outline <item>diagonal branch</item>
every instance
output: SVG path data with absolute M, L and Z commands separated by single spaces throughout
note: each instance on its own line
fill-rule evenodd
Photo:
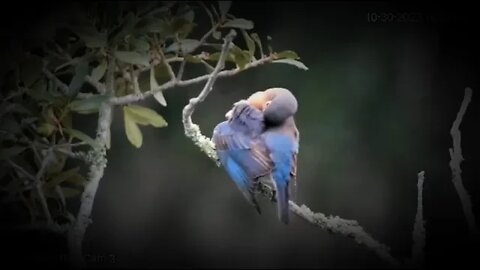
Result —
M 299 206 L 293 202 L 289 201 L 290 210 L 298 216 L 310 223 L 330 232 L 334 233 L 338 233 L 355 239 L 357 243 L 362 244 L 373 250 L 381 258 L 392 265 L 397 267 L 401 265 L 396 259 L 392 257 L 387 246 L 378 242 L 372 237 L 359 225 L 357 221 L 351 220 L 347 220 L 337 217 L 328 217 L 321 213 L 314 213 L 305 205 Z M 220 69 L 223 67 L 228 46 L 235 34 L 234 32 L 230 32 L 225 39 L 219 61 L 211 74 L 206 75 L 208 80 L 198 97 L 190 99 L 189 103 L 184 107 L 182 117 L 185 133 L 194 143 L 213 160 L 219 165 L 214 143 L 207 137 L 202 134 L 198 125 L 192 123 L 191 117 L 196 107 L 199 103 L 204 101 L 207 96 L 211 91 L 216 78 L 221 74 Z M 272 197 L 272 190 L 267 186 L 263 185 L 261 188 L 261 193 L 268 198 Z
M 112 120 L 112 105 L 107 102 L 102 104 L 99 113 L 96 142 L 103 147 L 98 150 L 93 150 L 92 154 L 95 156 L 94 160 L 89 169 L 89 180 L 81 196 L 81 202 L 77 217 L 68 234 L 69 253 L 70 261 L 74 267 L 85 267 L 85 262 L 82 253 L 82 244 L 85 233 L 88 226 L 91 222 L 90 216 L 93 208 L 94 199 L 101 179 L 102 179 L 106 165 L 106 150 L 110 145 L 110 128 Z M 114 91 L 114 81 L 115 59 L 112 55 L 107 68 L 105 94 L 109 95 L 113 95 Z
M 208 155 L 212 159 L 216 160 L 216 156 L 215 149 L 214 145 L 209 138 L 202 135 L 199 126 L 192 123 L 191 117 L 198 103 L 203 102 L 210 92 L 212 91 L 214 82 L 217 78 L 220 71 L 224 66 L 225 61 L 228 49 L 231 42 L 236 35 L 236 31 L 232 30 L 225 38 L 224 42 L 220 56 L 216 66 L 213 72 L 208 75 L 208 79 L 203 89 L 198 96 L 198 97 L 190 99 L 189 103 L 184 107 L 182 115 L 182 120 L 186 136 L 188 137 Z
M 61 89 L 64 94 L 68 94 L 70 91 L 68 85 L 63 82 L 57 77 L 47 69 L 45 67 L 43 71 L 43 72 L 47 78 L 55 82 L 60 89 Z
M 359 244 L 363 245 L 375 252 L 380 258 L 395 267 L 400 267 L 400 262 L 391 255 L 389 247 L 377 241 L 360 226 L 356 220 L 350 220 L 341 218 L 337 216 L 327 216 L 324 214 L 319 212 L 315 213 L 305 205 L 300 206 L 290 200 L 289 203 L 289 209 L 299 217 L 313 225 L 332 233 L 340 234 L 347 237 L 352 238 Z M 272 188 L 260 182 L 259 190 L 262 195 L 267 198 L 274 198 L 274 193 Z
M 463 100 L 459 111 L 450 131 L 453 141 L 453 149 L 451 148 L 449 149 L 451 160 L 449 164 L 451 168 L 452 172 L 452 181 L 459 196 L 467 222 L 469 227 L 470 233 L 473 236 L 478 237 L 479 233 L 476 226 L 475 217 L 473 213 L 472 206 L 469 195 L 464 186 L 462 180 L 462 176 L 461 163 L 463 160 L 461 145 L 461 134 L 459 127 L 462 121 L 463 117 L 470 102 L 472 97 L 472 88 L 465 88 L 465 95 Z
M 190 99 L 189 104 L 183 108 L 183 122 L 186 129 L 190 128 L 192 124 L 191 120 L 191 116 L 194 111 L 196 106 L 199 102 L 203 102 L 208 95 L 213 89 L 213 85 L 218 76 L 221 69 L 223 69 L 226 58 L 227 53 L 230 43 L 236 35 L 236 32 L 233 30 L 226 36 L 221 52 L 219 59 L 216 66 L 214 70 L 211 74 L 207 75 L 208 79 L 203 89 L 198 96 L 198 97 Z

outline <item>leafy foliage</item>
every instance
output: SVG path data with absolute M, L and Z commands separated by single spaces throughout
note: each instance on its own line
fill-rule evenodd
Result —
M 211 71 L 210 63 L 218 62 L 222 45 L 222 35 L 225 30 L 234 29 L 242 33 L 243 42 L 231 45 L 226 59 L 239 70 L 247 68 L 249 64 L 260 58 L 269 57 L 271 62 L 292 64 L 300 68 L 307 69 L 294 51 L 275 52 L 270 49 L 270 54 L 265 56 L 261 38 L 253 31 L 254 23 L 248 19 L 235 17 L 230 13 L 232 1 L 220 1 L 214 6 L 198 2 L 103 2 L 81 5 L 63 21 L 57 23 L 56 35 L 46 38 L 40 46 L 23 52 L 15 62 L 1 84 L 3 94 L 0 109 L 0 165 L 2 169 L 0 191 L 6 201 L 23 204 L 29 210 L 31 221 L 48 221 L 49 215 L 55 223 L 72 222 L 74 216 L 67 206 L 68 199 L 78 199 L 88 181 L 86 174 L 87 166 L 101 164 L 109 143 L 93 137 L 94 131 L 78 125 L 76 119 L 85 117 L 94 122 L 111 99 L 150 92 L 160 105 L 166 107 L 167 101 L 161 89 L 162 85 L 178 78 L 189 65 L 204 65 Z M 126 139 L 137 149 L 143 145 L 142 128 L 164 128 L 168 126 L 167 121 L 153 109 L 133 104 L 122 104 Z M 206 34 L 196 33 L 199 23 L 205 23 L 198 20 L 197 12 L 206 12 L 212 28 Z M 182 62 L 182 71 L 174 72 L 171 66 L 171 62 Z

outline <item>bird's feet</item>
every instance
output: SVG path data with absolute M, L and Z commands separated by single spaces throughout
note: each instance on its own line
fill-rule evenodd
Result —
M 274 190 L 272 190 L 272 195 L 270 199 L 272 202 L 277 202 L 276 197 L 276 191 Z

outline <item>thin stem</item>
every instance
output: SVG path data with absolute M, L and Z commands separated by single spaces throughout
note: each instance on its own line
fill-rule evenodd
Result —
M 154 90 L 147 91 L 141 94 L 133 94 L 127 95 L 120 97 L 114 97 L 110 98 L 110 103 L 114 105 L 123 105 L 138 101 L 143 100 L 149 97 L 158 91 L 163 91 L 172 88 L 176 86 L 187 86 L 202 82 L 209 79 L 211 74 L 208 74 L 187 80 L 178 81 L 178 82 L 173 81 L 169 81 L 163 84 L 158 88 Z M 220 71 L 217 75 L 217 78 L 233 76 L 248 69 L 254 68 L 272 61 L 274 57 L 269 56 L 264 58 L 259 59 L 248 64 L 242 70 L 238 68 L 227 70 Z
M 465 95 L 463 100 L 459 111 L 453 124 L 450 132 L 453 140 L 453 149 L 451 148 L 449 149 L 451 160 L 449 164 L 451 168 L 452 174 L 452 181 L 459 196 L 462 206 L 469 228 L 470 234 L 475 237 L 479 237 L 479 232 L 476 226 L 475 217 L 473 213 L 470 197 L 463 184 L 462 177 L 461 163 L 463 160 L 461 144 L 461 133 L 459 129 L 464 115 L 471 100 L 472 96 L 472 88 L 465 88 Z

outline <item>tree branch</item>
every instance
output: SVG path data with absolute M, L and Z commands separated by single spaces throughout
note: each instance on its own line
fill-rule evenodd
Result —
M 362 244 L 373 250 L 381 258 L 390 264 L 397 267 L 401 264 L 390 255 L 388 247 L 372 238 L 369 234 L 364 231 L 357 221 L 342 219 L 338 217 L 327 217 L 321 213 L 314 213 L 305 205 L 299 206 L 293 202 L 289 201 L 290 210 L 298 216 L 310 223 L 330 232 L 334 233 L 338 233 L 355 239 L 357 243 Z M 207 137 L 201 134 L 200 127 L 192 122 L 191 117 L 198 103 L 203 102 L 212 89 L 213 84 L 216 78 L 221 74 L 220 69 L 223 67 L 229 44 L 234 36 L 231 32 L 225 39 L 219 60 L 213 72 L 207 76 L 208 80 L 198 97 L 190 99 L 189 103 L 184 107 L 182 117 L 186 137 L 188 137 L 219 166 L 218 158 L 216 154 L 214 143 Z M 268 186 L 261 184 L 261 193 L 268 198 L 273 197 L 273 192 Z
M 290 200 L 289 203 L 289 209 L 299 217 L 313 225 L 318 227 L 331 233 L 335 233 L 352 238 L 359 244 L 361 244 L 372 250 L 383 260 L 395 267 L 399 267 L 401 265 L 399 261 L 394 258 L 390 253 L 390 248 L 376 240 L 370 235 L 359 225 L 357 221 L 344 219 L 337 216 L 327 216 L 321 212 L 315 213 L 312 211 L 305 205 L 298 206 L 296 203 Z M 260 193 L 267 198 L 273 198 L 274 194 L 272 188 L 261 182 L 271 182 L 263 179 L 260 180 L 259 189 Z
M 94 79 L 90 77 L 92 76 L 87 75 L 85 78 L 86 82 L 87 82 L 93 86 L 100 94 L 104 94 L 106 91 L 105 86 L 106 85 L 102 83 L 97 81 L 93 80 Z M 88 94 L 82 93 L 80 93 L 79 94 L 80 97 L 80 94 L 86 95 L 85 96 L 85 98 L 88 97 L 92 96 Z
M 49 79 L 55 82 L 60 89 L 61 89 L 63 93 L 67 95 L 70 91 L 68 85 L 63 82 L 57 77 L 47 69 L 45 67 L 43 71 L 43 72 L 46 76 Z
M 451 148 L 449 149 L 451 160 L 449 164 L 452 172 L 452 181 L 459 196 L 463 209 L 469 228 L 470 234 L 475 237 L 479 236 L 478 230 L 476 226 L 475 217 L 473 213 L 472 206 L 469 195 L 464 186 L 462 180 L 462 176 L 461 163 L 463 160 L 461 145 L 461 134 L 459 127 L 462 121 L 463 117 L 470 102 L 472 97 L 472 88 L 465 88 L 465 95 L 461 105 L 460 109 L 452 126 L 450 133 L 452 137 L 453 141 L 453 149 Z
M 425 172 L 423 171 L 418 173 L 417 196 L 417 210 L 414 227 L 413 234 L 413 242 L 411 258 L 412 262 L 417 266 L 422 267 L 424 260 L 425 238 L 425 233 L 423 213 L 423 190 L 424 178 Z
M 198 146 L 211 158 L 216 160 L 215 146 L 214 145 L 209 138 L 201 134 L 200 128 L 196 125 L 192 123 L 191 117 L 196 107 L 199 102 L 203 102 L 208 95 L 213 89 L 213 85 L 220 71 L 224 66 L 225 61 L 228 49 L 231 42 L 236 35 L 236 31 L 232 30 L 225 38 L 221 53 L 219 59 L 215 68 L 213 72 L 208 75 L 208 79 L 203 89 L 198 96 L 198 97 L 190 99 L 189 103 L 184 107 L 182 117 L 182 121 L 184 126 L 185 134 L 188 137 Z
M 106 165 L 106 150 L 110 145 L 110 128 L 112 120 L 112 105 L 105 101 L 100 108 L 97 130 L 96 142 L 103 147 L 98 150 L 91 150 L 96 158 L 89 168 L 89 180 L 81 196 L 81 203 L 76 220 L 69 232 L 68 238 L 70 255 L 70 260 L 73 267 L 84 267 L 85 264 L 82 253 L 82 244 L 85 233 L 88 226 L 91 222 L 90 216 L 92 211 L 95 195 L 100 181 L 103 176 Z M 115 60 L 112 55 L 107 69 L 106 82 L 106 94 L 111 96 L 114 92 L 114 82 Z
M 184 72 L 186 64 L 186 59 L 183 59 L 183 60 L 180 65 L 179 70 L 177 73 L 177 75 L 176 80 L 178 81 L 182 80 L 182 79 Z
M 122 105 L 131 103 L 146 99 L 151 96 L 158 91 L 162 91 L 173 88 L 177 86 L 187 86 L 202 82 L 210 78 L 211 74 L 207 74 L 198 77 L 187 80 L 184 80 L 176 82 L 172 80 L 167 82 L 163 84 L 158 88 L 154 90 L 147 91 L 141 94 L 131 94 L 120 97 L 114 97 L 110 98 L 110 104 L 117 105 Z M 273 61 L 273 56 L 270 56 L 253 61 L 245 66 L 244 69 L 235 68 L 233 69 L 220 71 L 217 75 L 217 78 L 233 76 L 248 69 L 260 66 L 269 62 Z

